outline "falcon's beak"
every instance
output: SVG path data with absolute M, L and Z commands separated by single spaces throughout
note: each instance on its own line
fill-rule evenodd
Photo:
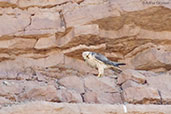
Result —
M 83 60 L 85 61 L 84 57 Z

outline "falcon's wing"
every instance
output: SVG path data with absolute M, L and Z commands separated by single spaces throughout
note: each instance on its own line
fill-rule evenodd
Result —
M 121 65 L 127 65 L 124 63 L 115 62 L 111 61 L 103 55 L 98 53 L 93 52 L 92 55 L 93 53 L 94 57 L 105 64 L 115 66 L 115 67 L 119 67 Z
M 103 55 L 98 53 L 93 52 L 92 55 L 93 53 L 94 57 L 105 64 L 113 65 L 111 64 L 113 63 L 109 60 Z

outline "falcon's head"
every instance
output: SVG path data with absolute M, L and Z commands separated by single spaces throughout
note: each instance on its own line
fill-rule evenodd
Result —
M 85 60 L 89 59 L 89 55 L 92 53 L 88 51 L 86 51 L 82 53 L 82 56 L 84 59 Z

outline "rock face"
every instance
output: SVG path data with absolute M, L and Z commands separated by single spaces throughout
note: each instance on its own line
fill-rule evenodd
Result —
M 128 80 L 131 80 L 135 82 L 144 84 L 146 81 L 146 80 L 145 76 L 138 72 L 138 71 L 128 69 L 124 71 L 123 71 L 118 78 L 118 84 L 122 84 Z
M 86 75 L 79 72 L 73 69 L 62 66 L 50 68 L 35 67 L 34 69 L 30 68 L 24 69 L 23 71 L 13 72 L 15 71 L 7 72 L 1 72 L 0 79 L 0 95 L 2 100 L 0 104 L 2 106 L 10 104 L 17 102 L 22 102 L 36 100 L 46 101 L 53 102 L 84 103 L 110 104 L 122 104 L 126 102 L 136 104 L 170 104 L 171 102 L 170 93 L 171 87 L 170 83 L 171 79 L 169 73 L 155 73 L 150 71 L 136 70 L 132 70 L 128 69 L 123 71 L 117 78 L 112 76 L 106 76 L 99 78 L 93 75 Z M 62 74 L 64 76 L 58 76 Z
M 162 1 L 146 0 L 74 0 L 0 0 L 0 107 L 15 103 L 35 100 L 53 102 L 82 103 L 113 104 L 131 103 L 136 104 L 171 104 L 171 99 L 170 95 L 171 87 L 171 26 L 171 4 L 169 0 Z M 105 76 L 101 78 L 96 78 L 97 70 L 89 67 L 82 59 L 81 54 L 84 51 L 92 51 L 102 53 L 111 60 L 127 63 L 121 68 L 124 72 L 117 74 L 111 70 L 105 70 Z
M 165 104 L 170 104 L 171 100 L 170 102 L 170 84 L 168 82 L 170 79 L 171 78 L 170 75 L 164 75 L 163 74 L 156 76 L 156 78 L 154 77 L 148 77 L 147 80 L 148 84 L 149 82 L 149 86 L 154 87 L 158 89 L 159 93 L 162 97 L 162 103 Z
M 62 103 L 54 103 L 38 101 L 36 102 L 29 102 L 11 106 L 12 107 L 5 107 L 0 110 L 0 114 L 12 114 L 10 113 L 17 114 L 26 114 L 35 113 L 40 114 L 38 113 L 45 114 L 54 114 L 58 113 L 63 114 L 69 113 L 70 114 L 78 114 L 82 113 L 89 114 L 97 114 L 95 113 L 102 114 L 110 113 L 119 114 L 126 114 L 124 113 L 131 114 L 169 114 L 171 111 L 171 106 L 169 105 L 130 105 L 132 104 L 125 105 L 126 109 L 125 107 L 126 110 L 124 110 L 123 105 L 117 105 L 99 104 L 86 104 Z
M 155 89 L 147 87 L 128 87 L 130 88 L 126 88 L 123 92 L 123 95 L 125 99 L 125 101 L 132 103 L 136 102 L 134 103 L 138 103 L 137 102 L 144 104 L 147 104 L 152 103 L 150 104 L 157 103 L 159 104 L 160 102 L 160 97 L 158 92 L 157 89 Z
M 161 1 L 160 6 L 157 2 L 155 3 L 138 0 L 129 1 L 99 0 L 92 1 L 90 0 L 75 0 L 45 1 L 19 1 L 14 0 L 12 1 L 0 1 L 1 10 L 0 15 L 0 62 L 1 60 L 0 66 L 4 69 L 12 69 L 17 67 L 21 68 L 25 67 L 36 66 L 51 67 L 58 64 L 64 64 L 67 59 L 62 58 L 63 63 L 50 63 L 46 64 L 46 61 L 52 61 L 51 55 L 52 57 L 54 53 L 60 54 L 64 54 L 64 57 L 71 57 L 73 61 L 82 60 L 81 53 L 86 50 L 88 50 L 102 53 L 112 60 L 128 62 L 127 68 L 131 68 L 156 71 L 167 71 L 171 69 L 170 64 L 170 39 L 171 35 L 170 30 L 171 22 L 169 17 L 170 15 L 170 5 Z M 75 68 L 75 67 L 70 64 L 66 66 Z M 59 56 L 55 55 L 56 59 Z
M 136 56 L 135 57 L 132 61 L 132 62 L 134 65 L 136 69 L 143 69 L 147 70 L 151 69 L 164 68 L 166 71 L 170 69 L 171 68 L 170 64 L 171 60 L 170 61 L 171 53 L 171 52 L 167 52 L 162 49 L 151 48 L 153 49 L 149 49 Z
M 71 77 L 66 77 L 59 80 L 59 84 L 60 84 L 69 89 L 76 89 L 74 90 L 80 93 L 84 93 L 85 92 L 84 87 L 83 79 L 82 81 L 81 78 L 80 78 L 76 76 L 69 76 Z

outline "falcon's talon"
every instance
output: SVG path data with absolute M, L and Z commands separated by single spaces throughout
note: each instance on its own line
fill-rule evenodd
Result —
M 99 78 L 103 75 L 100 74 L 99 73 L 97 77 Z

